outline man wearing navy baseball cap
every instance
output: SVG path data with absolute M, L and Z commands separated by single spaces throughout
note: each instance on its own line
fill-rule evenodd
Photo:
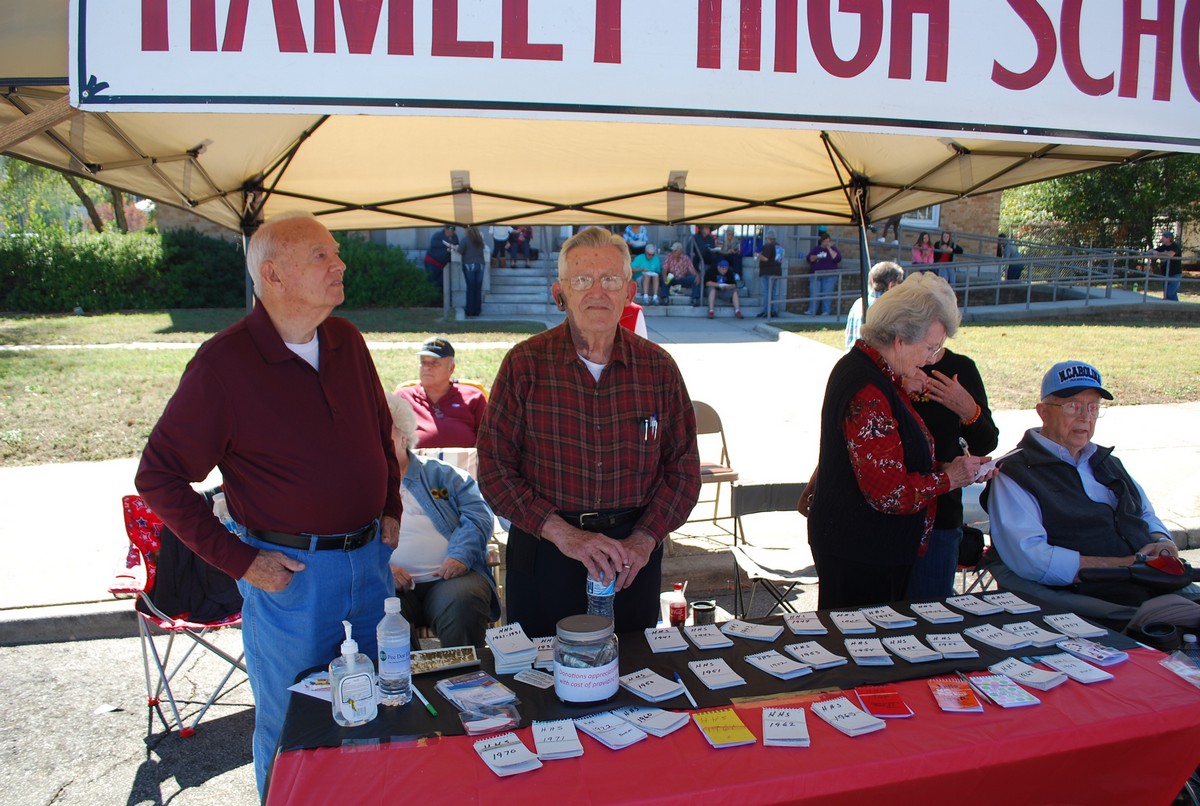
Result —
M 432 337 L 424 342 L 417 354 L 419 358 L 419 384 L 399 385 L 394 392 L 408 400 L 414 411 L 417 420 L 415 437 L 409 447 L 434 448 L 474 448 L 488 399 L 481 386 L 470 382 L 461 382 L 453 378 L 456 367 L 454 347 L 446 338 Z
M 1057 363 L 1044 376 L 1037 411 L 1043 426 L 1028 430 L 1016 449 L 999 460 L 1000 473 L 989 484 L 982 500 L 990 515 L 993 546 L 1000 559 L 990 568 L 1001 588 L 1029 596 L 1051 606 L 1135 629 L 1154 621 L 1186 627 L 1200 627 L 1200 589 L 1195 584 L 1161 596 L 1130 580 L 1111 583 L 1080 582 L 1080 569 L 1130 566 L 1139 558 L 1152 559 L 1162 555 L 1178 556 L 1178 549 L 1141 488 L 1108 449 L 1092 443 L 1096 422 L 1113 396 L 1104 386 L 1099 370 L 1086 363 L 1074 360 Z

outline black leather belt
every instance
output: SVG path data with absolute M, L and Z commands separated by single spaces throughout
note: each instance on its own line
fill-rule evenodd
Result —
M 591 532 L 601 532 L 634 524 L 642 516 L 643 508 L 632 508 L 620 510 L 606 510 L 576 513 L 557 512 L 557 514 L 572 526 Z
M 347 533 L 327 535 L 307 533 L 293 534 L 264 530 L 252 530 L 252 534 L 259 539 L 272 544 L 302 550 L 332 550 L 353 551 L 371 542 L 378 528 L 378 518 L 360 529 Z

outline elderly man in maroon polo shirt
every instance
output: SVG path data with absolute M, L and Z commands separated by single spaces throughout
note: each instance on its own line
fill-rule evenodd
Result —
M 256 781 L 261 795 L 286 712 L 289 686 L 304 669 L 329 663 L 343 638 L 342 619 L 350 621 L 361 651 L 375 655 L 375 626 L 382 616 L 384 598 L 394 593 L 387 560 L 397 543 L 401 510 L 399 468 L 391 439 L 392 421 L 387 400 L 362 336 L 348 321 L 329 315 L 343 300 L 344 263 L 339 259 L 337 242 L 311 214 L 289 214 L 272 219 L 255 233 L 247 250 L 247 265 L 259 303 L 249 315 L 200 346 L 148 440 L 136 478 L 137 489 L 162 520 L 199 555 L 237 580 L 243 596 L 243 642 L 256 706 L 254 744 Z M 223 526 L 190 484 L 205 479 L 214 467 L 220 468 L 232 523 Z
M 618 632 L 653 626 L 657 622 L 662 540 L 687 519 L 701 489 L 694 411 L 678 367 L 664 349 L 618 326 L 624 309 L 636 292 L 629 251 L 622 237 L 593 227 L 570 238 L 562 247 L 552 295 L 567 315 L 564 323 L 515 346 L 504 359 L 494 385 L 478 440 L 480 487 L 497 514 L 512 520 L 507 549 L 507 618 L 535 636 L 551 635 L 561 617 L 587 612 L 586 577 L 616 581 L 615 622 Z

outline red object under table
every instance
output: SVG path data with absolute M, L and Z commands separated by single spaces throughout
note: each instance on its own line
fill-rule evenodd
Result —
M 492 773 L 472 748 L 477 737 L 453 736 L 410 742 L 286 752 L 276 759 L 267 804 L 488 804 L 544 802 L 583 804 L 644 803 L 663 804 L 728 803 L 740 805 L 778 803 L 860 804 L 865 803 L 1075 804 L 1168 805 L 1200 761 L 1200 691 L 1160 666 L 1161 652 L 1135 648 L 1128 662 L 1110 668 L 1116 679 L 1088 686 L 1070 681 L 1048 692 L 1034 692 L 1041 705 L 1007 710 L 986 704 L 983 714 L 950 714 L 939 711 L 923 679 L 896 684 L 915 717 L 889 721 L 885 730 L 849 739 L 809 713 L 810 748 L 764 747 L 761 742 L 761 704 L 735 706 L 742 720 L 760 739 L 758 744 L 718 750 L 710 747 L 693 724 L 663 738 L 650 737 L 622 751 L 612 751 L 580 732 L 584 756 L 545 762 L 541 769 L 501 779 Z M 515 732 L 533 750 L 530 728 Z

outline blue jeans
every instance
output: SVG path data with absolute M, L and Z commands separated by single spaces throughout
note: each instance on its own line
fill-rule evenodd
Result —
M 778 299 L 778 285 L 773 286 L 772 280 L 777 279 L 770 276 L 760 276 L 760 291 L 763 301 L 763 305 L 762 309 L 763 313 L 768 313 L 768 298 L 771 303 L 769 313 L 770 317 L 779 315 L 776 303 Z
M 937 274 L 948 282 L 953 287 L 956 283 L 956 269 L 950 264 L 941 264 L 937 269 Z
M 819 306 L 822 315 L 830 315 L 832 310 L 832 298 L 837 282 L 837 276 L 835 272 L 829 271 L 821 271 L 811 274 L 811 294 L 812 298 L 807 312 L 809 316 L 817 315 Z
M 342 619 L 350 621 L 359 650 L 374 661 L 377 655 L 376 628 L 382 618 L 384 598 L 394 595 L 394 583 L 388 564 L 392 550 L 383 544 L 377 534 L 372 542 L 354 551 L 307 551 L 277 546 L 248 535 L 242 539 L 252 547 L 282 553 L 307 564 L 305 570 L 296 573 L 288 587 L 277 593 L 266 592 L 239 579 L 237 585 L 244 598 L 242 630 L 246 664 L 255 702 L 255 723 L 253 750 L 256 781 L 260 800 L 265 790 L 267 773 L 279 740 L 291 694 L 287 689 L 301 672 L 315 666 L 326 666 L 337 656 L 344 634 Z
M 664 282 L 660 282 L 660 288 L 659 293 L 660 301 L 665 304 L 669 304 L 670 294 L 671 287 L 683 287 L 691 289 L 692 306 L 698 305 L 701 297 L 702 285 L 696 276 L 689 275 L 681 279 L 674 279 L 669 286 L 665 281 L 665 276 L 662 278 Z
M 1181 283 L 1180 279 L 1182 275 L 1169 275 L 1166 280 L 1164 286 L 1164 294 L 1163 299 L 1166 300 L 1178 301 L 1178 293 Z
M 481 311 L 483 278 L 484 268 L 482 263 L 470 264 L 463 263 L 463 273 L 466 286 L 466 292 L 465 315 L 470 316 L 478 316 Z
M 913 600 L 924 600 L 943 599 L 953 594 L 954 575 L 957 568 L 959 547 L 963 534 L 961 527 L 948 529 L 932 529 L 925 555 L 917 559 L 910 576 L 906 597 Z

